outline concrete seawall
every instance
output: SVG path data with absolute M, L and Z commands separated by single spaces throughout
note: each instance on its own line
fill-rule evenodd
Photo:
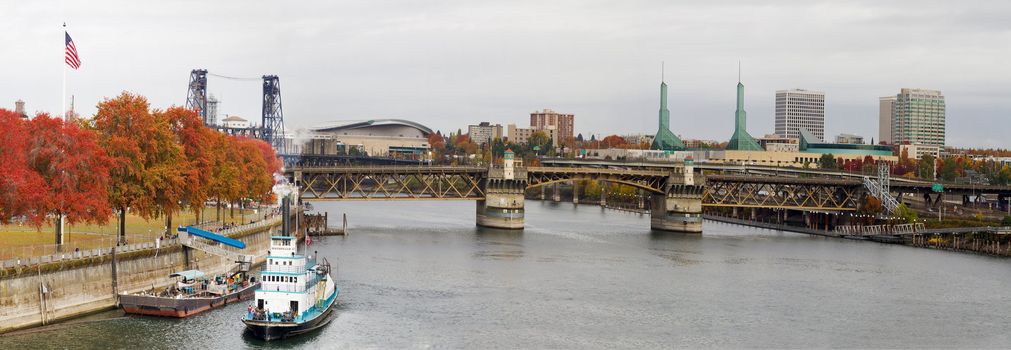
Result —
M 188 269 L 200 269 L 209 275 L 227 272 L 235 263 L 224 258 L 173 244 L 158 248 L 143 249 L 100 256 L 10 268 L 0 269 L 0 333 L 46 324 L 116 307 L 119 293 L 128 293 L 154 288 L 163 288 L 174 282 L 168 275 L 172 273 Z M 255 264 L 262 263 L 269 245 L 270 236 L 279 231 L 281 222 L 278 217 L 258 224 L 236 229 L 227 235 L 241 240 L 248 245 L 242 253 L 256 256 Z M 189 267 L 187 263 L 185 250 L 189 250 Z

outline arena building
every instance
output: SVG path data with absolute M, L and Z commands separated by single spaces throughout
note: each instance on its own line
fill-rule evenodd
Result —
M 399 119 L 374 119 L 370 120 L 346 121 L 338 121 L 316 127 L 310 129 L 316 139 L 327 139 L 336 144 L 342 145 L 348 150 L 354 149 L 369 156 L 421 159 L 425 157 L 430 149 L 428 138 L 433 132 L 430 128 L 415 122 Z M 322 147 L 326 149 L 337 151 L 342 147 Z

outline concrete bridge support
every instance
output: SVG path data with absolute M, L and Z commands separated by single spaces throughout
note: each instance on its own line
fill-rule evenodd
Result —
M 579 182 L 577 181 L 571 181 L 573 192 L 573 204 L 579 205 Z
M 655 230 L 690 233 L 702 233 L 702 187 L 689 185 L 673 185 L 667 194 L 653 194 L 651 201 L 651 228 Z
M 556 183 L 552 185 L 553 190 L 552 197 L 552 201 L 557 203 L 561 201 L 561 194 L 560 187 L 559 183 Z
M 607 183 L 608 182 L 603 181 L 599 181 L 600 190 L 600 194 L 599 205 L 602 207 L 606 207 L 607 203 L 606 204 Z
M 527 184 L 525 180 L 488 179 L 486 183 L 486 199 L 476 201 L 476 222 L 478 226 L 502 229 L 524 229 L 524 191 Z

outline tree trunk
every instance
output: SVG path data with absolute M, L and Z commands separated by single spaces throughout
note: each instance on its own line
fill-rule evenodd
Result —
M 125 206 L 120 208 L 119 223 L 119 243 L 125 243 L 126 241 L 125 228 L 125 222 L 126 210 Z
M 172 221 L 172 214 L 171 212 L 166 214 L 166 234 L 171 236 L 173 228 Z
M 54 223 L 55 239 L 55 243 L 57 246 L 57 251 L 63 252 L 62 250 L 65 238 L 65 228 L 63 224 L 63 220 L 64 216 L 62 213 L 58 213 Z

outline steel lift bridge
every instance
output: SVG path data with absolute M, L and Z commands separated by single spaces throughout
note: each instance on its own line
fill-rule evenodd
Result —
M 192 226 L 178 228 L 179 240 L 183 246 L 190 248 L 195 249 L 231 260 L 238 264 L 239 271 L 248 272 L 254 259 L 253 255 L 241 254 L 225 248 L 221 245 L 241 249 L 245 249 L 246 245 L 244 242 Z M 188 265 L 189 259 L 188 253 L 186 259 Z
M 287 154 L 284 139 L 284 131 L 283 112 L 280 94 L 279 78 L 275 75 L 264 75 L 260 78 L 254 77 L 236 77 L 210 73 L 205 69 L 195 69 L 191 71 L 186 103 L 186 108 L 196 110 L 200 118 L 207 125 L 229 134 L 240 134 L 264 140 L 272 146 L 278 154 Z M 218 125 L 213 125 L 214 121 L 209 119 L 209 108 L 213 108 L 209 103 L 207 89 L 208 85 L 207 76 L 240 81 L 258 81 L 262 79 L 262 118 L 260 126 L 255 128 L 228 128 Z

